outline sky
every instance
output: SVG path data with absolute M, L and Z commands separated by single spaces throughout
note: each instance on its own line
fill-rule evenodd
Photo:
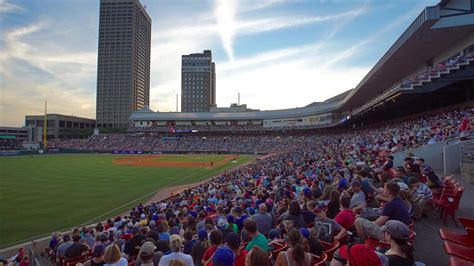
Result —
M 176 94 L 180 92 L 180 79 L 181 55 L 211 50 L 216 64 L 217 106 L 227 106 L 237 102 L 237 96 L 240 91 L 241 103 L 245 103 L 250 108 L 264 110 L 302 107 L 316 101 L 323 101 L 356 86 L 416 17 L 424 7 L 437 4 L 439 0 L 309 0 L 305 1 L 283 0 L 141 0 L 152 20 L 150 109 L 161 112 L 176 111 Z M 0 0 L 0 126 L 23 126 L 25 114 L 44 114 L 44 101 L 48 101 L 48 112 L 95 118 L 96 84 L 99 10 L 100 0 Z

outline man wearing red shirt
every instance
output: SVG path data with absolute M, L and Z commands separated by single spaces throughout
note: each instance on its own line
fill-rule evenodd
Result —
M 350 198 L 347 194 L 343 194 L 340 199 L 340 210 L 341 210 L 335 217 L 335 221 L 339 224 L 344 228 L 346 229 L 354 225 L 355 217 L 353 210 L 349 208 L 351 199 Z
M 232 232 L 227 235 L 226 239 L 227 245 L 228 245 L 230 249 L 232 249 L 235 255 L 234 266 L 245 266 L 245 258 L 248 252 L 247 250 L 243 249 L 241 251 L 240 247 L 241 243 L 241 239 L 239 235 L 235 233 Z
M 461 132 L 468 131 L 470 130 L 470 126 L 468 116 L 466 115 L 463 119 L 463 120 L 460 125 L 458 131 Z
M 207 249 L 203 256 L 203 257 L 202 261 L 203 265 L 212 265 L 212 259 L 213 255 L 219 246 L 222 244 L 223 240 L 223 235 L 221 231 L 217 229 L 211 231 L 209 238 L 212 246 Z

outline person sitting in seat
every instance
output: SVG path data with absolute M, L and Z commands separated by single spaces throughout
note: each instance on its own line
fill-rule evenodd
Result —
M 389 220 L 383 227 L 382 225 L 382 230 L 384 233 L 385 240 L 390 243 L 390 249 L 385 252 L 385 254 L 388 259 L 390 265 L 413 265 L 414 261 L 413 248 L 408 242 L 410 235 L 410 231 L 409 227 L 405 224 L 399 221 L 395 220 Z
M 334 240 L 339 240 L 346 232 L 346 230 L 334 220 L 327 217 L 326 211 L 326 207 L 323 205 L 319 205 L 316 209 L 317 216 L 314 222 L 314 227 L 318 232 L 318 239 L 331 243 Z
M 372 222 L 366 219 L 362 218 L 357 218 L 355 221 L 355 225 L 358 237 L 363 243 L 368 237 L 380 240 L 384 240 L 384 234 L 381 228 L 388 220 L 398 220 L 408 225 L 411 221 L 407 206 L 399 196 L 400 188 L 398 184 L 389 182 L 385 185 L 384 190 L 385 194 L 389 196 L 389 201 L 385 204 L 380 217 L 376 221 Z
M 249 236 L 252 240 L 246 245 L 245 249 L 249 251 L 253 248 L 251 247 L 257 246 L 263 250 L 264 251 L 269 251 L 270 247 L 269 249 L 268 241 L 264 235 L 257 230 L 257 225 L 255 221 L 253 219 L 249 218 L 250 219 L 245 220 L 244 225 L 245 230 L 247 231 Z
M 310 265 L 312 259 L 310 254 L 305 252 L 304 239 L 301 233 L 298 229 L 292 228 L 288 234 L 288 240 L 290 247 L 287 251 L 283 251 L 279 253 L 276 260 L 275 265 L 279 266 L 302 265 Z

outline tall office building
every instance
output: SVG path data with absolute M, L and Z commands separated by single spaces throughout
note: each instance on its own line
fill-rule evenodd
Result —
M 96 117 L 98 127 L 107 128 L 125 128 L 130 125 L 129 116 L 135 111 L 149 105 L 150 77 L 151 22 L 151 18 L 138 0 L 100 0 L 100 14 L 98 56 Z
M 215 64 L 212 60 L 212 52 L 209 50 L 204 50 L 203 53 L 196 53 L 182 56 L 181 83 L 181 112 L 209 112 L 211 106 L 216 106 L 216 87 Z

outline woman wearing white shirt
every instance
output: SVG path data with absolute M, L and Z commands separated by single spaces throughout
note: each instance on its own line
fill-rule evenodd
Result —
M 121 256 L 120 248 L 116 244 L 112 244 L 107 247 L 105 251 L 104 258 L 105 263 L 104 266 L 128 266 L 128 262 L 127 259 Z
M 194 265 L 193 260 L 191 256 L 183 253 L 181 249 L 183 243 L 181 237 L 175 234 L 170 236 L 170 248 L 172 252 L 171 254 L 163 256 L 160 260 L 159 265 L 160 266 L 168 266 L 172 260 L 180 260 L 184 261 L 186 266 L 192 266 Z

